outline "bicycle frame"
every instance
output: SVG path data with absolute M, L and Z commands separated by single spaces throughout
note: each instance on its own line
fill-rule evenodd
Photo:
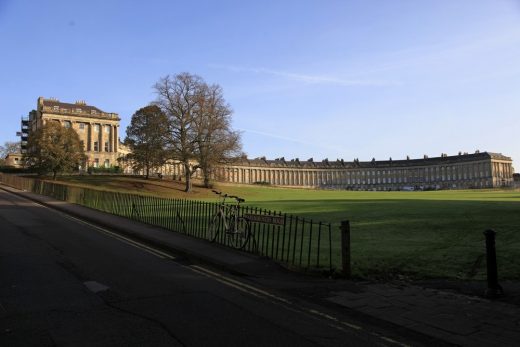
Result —
M 247 244 L 250 233 L 248 221 L 244 218 L 239 216 L 239 211 L 240 203 L 245 201 L 245 200 L 235 196 L 231 196 L 214 190 L 212 191 L 219 196 L 221 200 L 218 205 L 218 211 L 214 214 L 210 223 L 209 232 L 209 238 L 211 242 L 216 241 L 221 230 L 221 225 L 225 234 L 226 235 L 225 240 L 234 247 L 241 249 Z M 236 205 L 226 205 L 225 202 L 227 197 L 236 199 Z

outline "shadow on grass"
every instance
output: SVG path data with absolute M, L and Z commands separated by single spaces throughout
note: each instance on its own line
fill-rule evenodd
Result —
M 59 182 L 97 189 L 101 187 L 106 190 L 138 194 L 142 193 L 151 194 L 157 194 L 163 197 L 192 198 L 205 198 L 210 196 L 211 190 L 205 188 L 195 179 L 192 184 L 193 192 L 189 193 L 185 193 L 185 182 L 165 178 L 161 179 L 153 177 L 147 179 L 142 176 L 106 175 L 84 175 L 76 176 L 59 176 L 57 182 Z M 52 180 L 52 178 L 42 178 L 45 180 Z
M 361 277 L 371 277 L 384 278 L 399 276 L 408 276 L 414 278 L 432 278 L 437 277 L 469 280 L 485 278 L 485 261 L 481 260 L 485 251 L 483 231 L 490 228 L 498 232 L 496 241 L 499 272 L 502 278 L 520 279 L 520 202 L 498 201 L 422 200 L 399 200 L 323 200 L 301 201 L 265 201 L 251 203 L 256 206 L 288 212 L 316 220 L 334 223 L 334 251 L 339 254 L 340 250 L 339 224 L 341 220 L 349 220 L 351 224 L 352 257 L 354 274 Z

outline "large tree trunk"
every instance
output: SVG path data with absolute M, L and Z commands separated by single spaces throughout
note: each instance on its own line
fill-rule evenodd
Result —
M 189 164 L 184 164 L 185 170 L 185 175 L 186 181 L 185 188 L 185 192 L 191 192 L 192 185 L 191 181 L 191 177 L 192 173 L 190 169 Z
M 149 177 L 149 173 L 150 169 L 149 165 L 146 165 L 145 169 L 146 173 L 145 178 L 148 179 Z
M 205 188 L 210 188 L 210 170 L 206 167 L 202 167 L 202 170 L 204 178 L 204 183 L 203 183 Z

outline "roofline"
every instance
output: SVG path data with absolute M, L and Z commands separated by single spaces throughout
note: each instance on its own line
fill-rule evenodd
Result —
M 451 156 L 444 155 L 439 157 L 397 160 L 387 160 L 379 161 L 375 160 L 369 161 L 358 161 L 360 160 L 348 161 L 340 160 L 330 161 L 327 159 L 320 161 L 314 161 L 311 159 L 301 162 L 298 158 L 290 160 L 285 160 L 284 158 L 280 158 L 273 160 L 269 160 L 264 157 L 252 159 L 247 158 L 237 161 L 234 165 L 261 166 L 288 167 L 304 167 L 327 168 L 381 168 L 392 167 L 415 166 L 425 166 L 437 164 L 450 164 L 466 162 L 470 162 L 488 159 L 502 160 L 512 162 L 512 159 L 499 153 L 485 152 L 478 152 L 470 154 L 462 154 Z

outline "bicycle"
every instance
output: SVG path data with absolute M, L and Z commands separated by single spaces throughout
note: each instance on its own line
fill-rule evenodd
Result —
M 239 216 L 239 209 L 241 203 L 245 202 L 245 200 L 236 196 L 228 195 L 218 191 L 212 190 L 215 194 L 219 195 L 220 201 L 218 205 L 218 211 L 212 216 L 209 227 L 209 238 L 210 242 L 216 242 L 222 228 L 225 233 L 225 240 L 232 246 L 237 249 L 241 249 L 245 247 L 249 240 L 251 232 L 249 221 L 246 218 Z M 236 200 L 236 204 L 227 206 L 225 202 L 227 198 L 232 198 Z

